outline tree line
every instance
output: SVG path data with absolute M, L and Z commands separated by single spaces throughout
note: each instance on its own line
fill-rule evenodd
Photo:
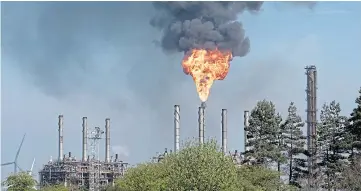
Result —
M 361 190 L 361 87 L 356 101 L 356 105 L 350 115 L 341 115 L 341 105 L 335 101 L 324 103 L 319 113 L 319 119 L 316 126 L 317 132 L 315 137 L 310 137 L 315 143 L 315 150 L 309 151 L 306 146 L 307 138 L 303 131 L 305 124 L 299 113 L 295 104 L 291 102 L 288 108 L 287 116 L 283 119 L 277 111 L 274 103 L 266 100 L 259 101 L 249 114 L 249 126 L 245 129 L 247 133 L 247 150 L 243 153 L 241 165 L 236 165 L 230 156 L 224 155 L 215 141 L 211 140 L 201 145 L 195 141 L 187 142 L 180 151 L 171 153 L 158 162 L 145 162 L 127 170 L 125 176 L 116 181 L 116 185 L 104 189 L 110 191 L 208 191 L 248 191 L 325 190 L 329 191 L 344 190 Z M 26 174 L 10 175 L 3 185 L 13 185 L 7 190 L 31 190 L 36 182 L 25 178 Z M 43 187 L 43 191 L 60 190 L 70 190 L 60 186 Z M 313 154 L 314 159 L 312 169 L 307 158 Z
M 360 164 L 361 157 L 361 87 L 358 96 L 355 101 L 356 106 L 348 117 L 341 114 L 341 107 L 339 103 L 335 101 L 323 104 L 316 127 L 316 137 L 310 137 L 315 143 L 314 151 L 307 150 L 306 144 L 307 138 L 302 130 L 305 124 L 298 113 L 295 103 L 291 102 L 288 108 L 288 116 L 283 120 L 279 113 L 277 113 L 275 105 L 270 101 L 265 100 L 258 102 L 256 106 L 251 112 L 249 120 L 249 127 L 246 128 L 248 141 L 247 145 L 250 149 L 245 152 L 245 161 L 253 165 L 263 166 L 267 168 L 276 168 L 280 175 L 284 175 L 288 184 L 304 190 L 361 190 L 361 168 Z M 313 155 L 314 160 L 313 164 L 306 159 Z

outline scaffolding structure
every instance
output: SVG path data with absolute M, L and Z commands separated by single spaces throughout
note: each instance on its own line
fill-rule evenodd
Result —
M 309 174 L 308 179 L 308 185 L 312 186 L 313 184 L 315 187 L 314 179 L 315 173 L 316 153 L 317 150 L 316 145 L 316 139 L 317 133 L 316 135 L 317 115 L 317 104 L 316 100 L 317 84 L 316 85 L 317 79 L 317 71 L 315 66 L 311 65 L 306 67 L 307 85 L 306 91 L 307 103 L 307 111 L 306 109 L 307 115 L 307 148 L 309 152 L 308 161 L 308 170 Z
M 63 184 L 65 186 L 71 188 L 85 188 L 90 190 L 92 182 L 92 177 L 95 171 L 99 172 L 98 174 L 97 181 L 98 185 L 93 185 L 93 190 L 99 189 L 108 185 L 112 185 L 115 179 L 123 176 L 125 171 L 128 164 L 121 161 L 114 160 L 110 163 L 106 163 L 99 161 L 92 160 L 85 162 L 79 161 L 69 155 L 68 157 L 64 156 L 64 160 L 59 162 L 58 161 L 54 162 L 50 161 L 44 165 L 41 171 L 39 172 L 40 176 L 40 187 L 43 187 L 51 185 Z
M 68 156 L 59 156 L 57 161 L 50 160 L 47 164 L 43 165 L 43 168 L 39 171 L 40 179 L 39 183 L 40 188 L 47 186 L 61 184 L 69 188 L 69 190 L 76 189 L 86 189 L 90 191 L 98 191 L 109 185 L 114 185 L 115 180 L 123 176 L 127 168 L 128 164 L 118 159 L 118 154 L 115 154 L 114 160 L 112 159 L 101 161 L 99 158 L 99 140 L 101 140 L 104 133 L 99 127 L 95 127 L 92 131 L 89 131 L 86 125 L 86 116 L 83 119 L 83 155 L 82 160 L 78 160 L 69 153 Z M 59 153 L 63 154 L 63 116 L 59 116 Z M 106 119 L 106 132 L 108 143 L 109 141 L 109 119 Z M 90 144 L 89 150 L 91 155 L 86 156 L 87 140 L 89 140 Z M 108 144 L 106 147 L 107 153 L 109 153 Z

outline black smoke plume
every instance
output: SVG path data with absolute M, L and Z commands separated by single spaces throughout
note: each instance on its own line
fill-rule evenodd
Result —
M 244 56 L 250 51 L 250 42 L 249 38 L 245 36 L 245 32 L 241 23 L 237 19 L 237 15 L 245 11 L 258 11 L 264 2 L 154 2 L 153 5 L 159 11 L 157 15 L 151 19 L 150 24 L 162 30 L 163 34 L 160 44 L 163 49 L 168 52 L 186 52 L 192 49 L 198 48 L 213 49 L 217 48 L 223 50 L 232 51 L 233 56 Z

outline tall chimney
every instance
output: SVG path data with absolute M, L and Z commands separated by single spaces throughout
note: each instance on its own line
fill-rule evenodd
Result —
M 111 119 L 107 118 L 105 120 L 106 141 L 105 144 L 105 162 L 110 162 L 110 120 Z
M 59 130 L 59 141 L 58 160 L 59 162 L 63 160 L 63 115 L 59 115 L 58 128 L 59 126 L 58 132 Z
M 225 155 L 227 152 L 227 109 L 222 109 L 222 113 L 221 115 L 222 121 L 221 119 L 222 123 L 221 121 L 222 129 L 222 151 Z
M 82 158 L 83 162 L 87 161 L 87 117 L 83 117 L 82 120 L 82 126 L 83 130 L 82 132 L 83 137 L 82 144 L 83 142 L 82 149 Z
M 198 112 L 199 116 L 198 120 L 199 126 L 199 143 L 202 144 L 204 143 L 204 107 L 199 107 L 199 111 Z
M 246 146 L 248 141 L 247 140 L 247 133 L 248 135 L 247 131 L 249 126 L 249 111 L 245 110 L 247 111 L 244 111 L 244 149 L 245 153 L 247 150 L 247 146 Z
M 177 152 L 179 151 L 180 147 L 180 107 L 179 105 L 175 105 L 174 108 L 174 151 Z

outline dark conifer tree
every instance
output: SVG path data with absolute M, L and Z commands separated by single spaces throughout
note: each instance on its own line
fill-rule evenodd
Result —
M 287 118 L 280 128 L 281 132 L 281 136 L 283 141 L 282 149 L 286 154 L 288 162 L 287 167 L 289 184 L 294 185 L 301 188 L 301 184 L 302 178 L 306 177 L 305 173 L 307 173 L 306 164 L 307 160 L 305 154 L 304 156 L 305 148 L 304 150 L 305 144 L 306 136 L 304 136 L 301 129 L 304 125 L 304 123 L 300 117 L 297 112 L 297 108 L 293 102 L 291 102 L 288 109 L 288 114 Z
M 360 88 L 359 92 L 360 96 L 356 98 L 355 103 L 357 104 L 356 108 L 354 108 L 348 121 L 349 122 L 348 131 L 350 134 L 351 139 L 352 137 L 351 149 L 351 153 L 350 158 L 353 158 L 355 153 L 356 154 L 360 155 L 361 151 L 361 88 Z
M 249 126 L 246 130 L 248 133 L 248 146 L 250 150 L 245 152 L 245 158 L 252 160 L 257 164 L 266 166 L 272 163 L 284 162 L 284 158 L 279 147 L 279 132 L 280 124 L 282 120 L 281 116 L 276 112 L 275 105 L 269 101 L 263 100 L 258 102 L 255 108 L 251 111 L 249 121 Z
M 321 170 L 321 174 L 323 178 L 322 185 L 325 189 L 332 190 L 339 188 L 342 180 L 341 173 L 346 164 L 346 157 L 345 153 L 347 149 L 347 144 L 345 138 L 346 135 L 345 126 L 347 120 L 346 117 L 340 115 L 341 109 L 339 103 L 333 101 L 329 104 L 324 104 L 320 116 L 321 124 L 319 125 L 318 136 L 319 153 L 321 158 L 319 165 Z

